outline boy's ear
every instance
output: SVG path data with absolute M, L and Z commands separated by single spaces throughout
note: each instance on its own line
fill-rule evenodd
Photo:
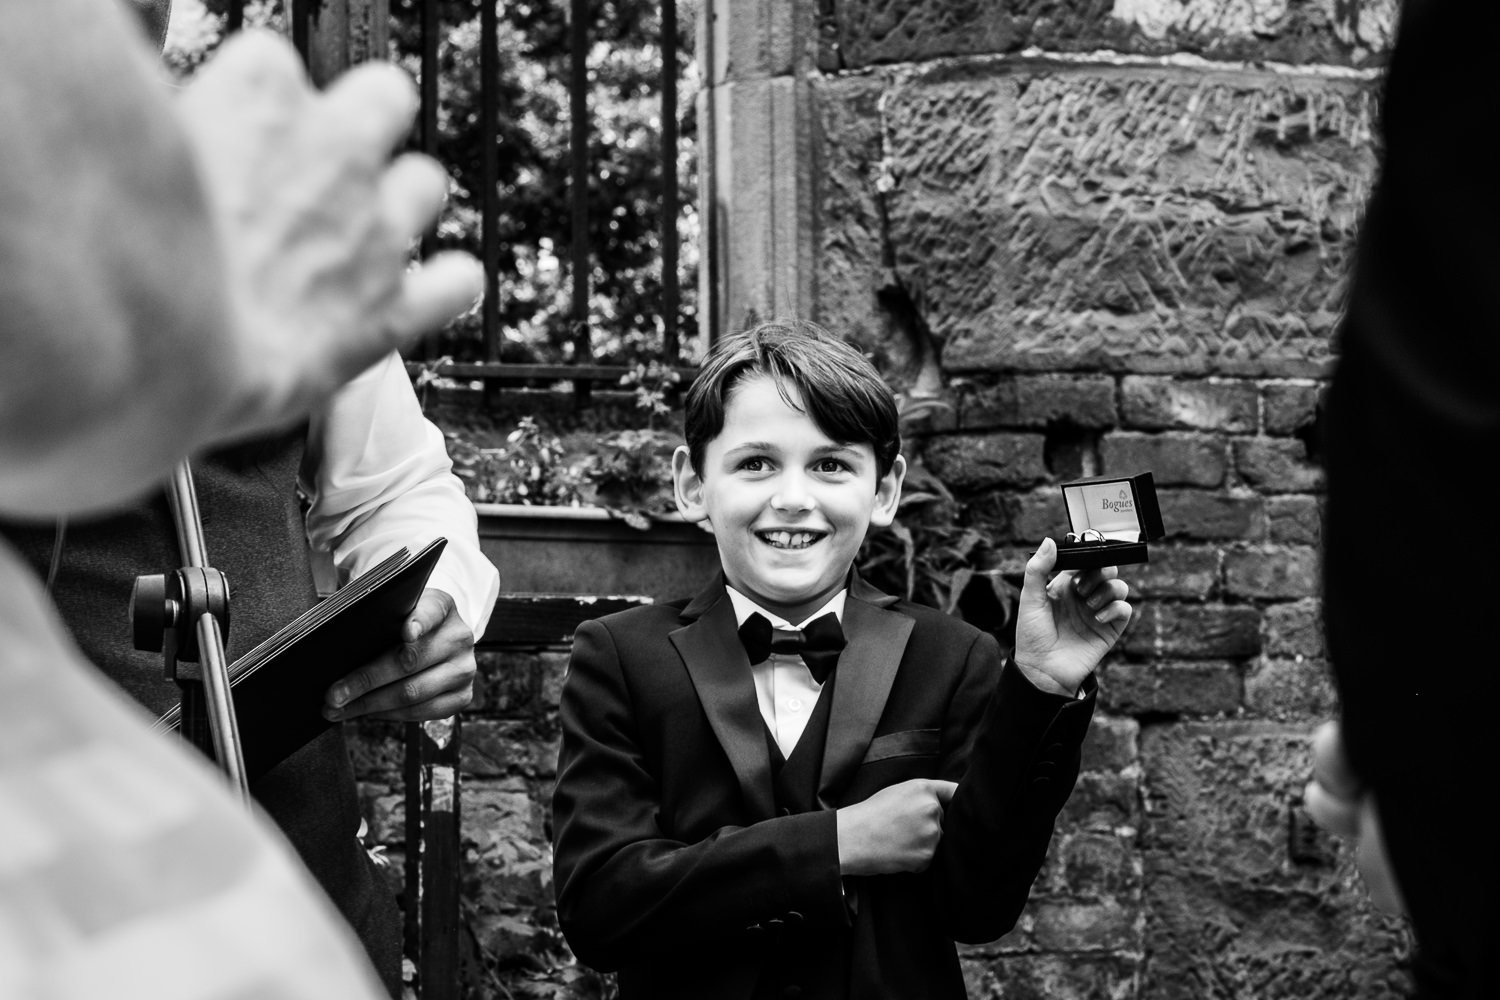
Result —
M 903 456 L 897 454 L 890 470 L 877 483 L 876 502 L 871 518 L 871 525 L 878 527 L 886 527 L 891 525 L 896 517 L 907 467 Z
M 675 501 L 679 512 L 687 521 L 696 523 L 704 521 L 708 516 L 703 500 L 703 485 L 701 479 L 692 466 L 689 449 L 685 445 L 676 447 L 672 459 L 672 469 Z

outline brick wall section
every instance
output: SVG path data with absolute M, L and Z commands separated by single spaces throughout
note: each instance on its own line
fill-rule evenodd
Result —
M 1040 48 L 1045 50 L 1086 52 L 1101 49 L 1159 55 L 1188 52 L 1212 58 L 1360 65 L 1379 60 L 1390 44 L 1395 2 L 1304 3 L 1154 2 L 1147 0 L 1061 4 L 1039 0 L 1009 0 L 1003 3 L 975 3 L 970 0 L 836 0 L 827 5 L 820 62 L 826 70 L 859 68 L 878 63 L 920 61 Z
M 1322 481 L 1318 436 L 1319 400 L 1336 359 L 1333 340 L 1358 219 L 1374 173 L 1378 67 L 1387 57 L 1396 4 L 1165 2 L 968 4 L 952 0 L 838 0 L 825 4 L 813 87 L 820 189 L 817 319 L 861 343 L 900 387 L 934 383 L 919 361 L 936 357 L 947 411 L 925 422 L 907 451 L 954 492 L 957 521 L 984 530 L 1012 584 L 1040 537 L 1068 530 L 1057 483 L 1076 476 L 1153 471 L 1168 534 L 1145 565 L 1122 569 L 1137 594 L 1138 616 L 1101 673 L 1101 708 L 1082 777 L 1020 926 L 996 944 L 964 951 L 972 997 L 1395 997 L 1403 986 L 1405 943 L 1400 928 L 1364 903 L 1347 851 L 1311 825 L 1299 806 L 1311 729 L 1335 710 L 1317 609 Z

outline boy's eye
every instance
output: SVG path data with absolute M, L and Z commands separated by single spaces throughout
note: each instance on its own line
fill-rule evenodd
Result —
M 830 474 L 834 474 L 845 471 L 848 467 L 845 463 L 837 459 L 829 458 L 825 458 L 818 461 L 815 465 L 815 470 L 821 473 Z
M 738 469 L 749 472 L 757 472 L 764 471 L 767 466 L 765 459 L 758 457 L 750 457 L 740 461 Z

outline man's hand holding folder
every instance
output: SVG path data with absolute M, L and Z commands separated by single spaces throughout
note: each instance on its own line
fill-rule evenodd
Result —
M 451 596 L 440 589 L 427 588 L 401 627 L 400 645 L 381 654 L 376 659 L 333 684 L 326 693 L 323 714 L 328 720 L 339 721 L 360 716 L 398 721 L 421 721 L 450 717 L 470 704 L 477 669 L 473 631 L 460 615 Z
M 351 713 L 347 702 L 341 718 L 370 713 L 386 718 L 437 718 L 443 715 L 409 714 L 466 701 L 472 678 L 472 638 L 468 639 L 470 672 L 459 693 L 449 686 L 463 671 L 451 622 L 462 620 L 440 609 L 446 596 L 425 586 L 447 540 L 438 538 L 413 555 L 403 548 L 313 607 L 230 665 L 231 687 L 248 777 L 254 779 L 336 723 L 325 716 L 325 699 L 333 686 L 377 682 L 394 670 L 402 670 L 403 681 L 383 684 L 359 699 L 367 707 Z M 383 708 L 384 698 L 402 704 L 402 694 L 435 692 L 400 709 Z M 181 710 L 173 709 L 158 719 L 158 729 L 177 728 Z M 403 670 L 403 662 L 415 665 L 413 670 Z M 351 673 L 349 664 L 361 665 Z

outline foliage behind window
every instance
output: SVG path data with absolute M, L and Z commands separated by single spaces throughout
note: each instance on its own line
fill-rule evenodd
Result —
M 498 3 L 497 162 L 499 294 L 489 308 L 497 309 L 502 361 L 572 361 L 569 57 L 571 53 L 568 0 Z M 662 359 L 660 13 L 658 0 L 594 0 L 589 6 L 589 215 L 591 360 L 609 365 L 693 359 Z M 481 255 L 482 164 L 479 6 L 470 0 L 392 0 L 392 57 L 418 78 L 422 7 L 438 4 L 440 81 L 437 156 L 455 179 L 455 190 L 436 237 L 437 244 Z M 696 333 L 697 260 L 695 66 L 692 60 L 693 18 L 686 5 L 678 21 L 678 172 L 680 287 L 677 328 L 688 346 Z M 178 0 L 166 56 L 181 76 L 190 72 L 220 40 L 228 0 Z M 473 312 L 451 324 L 430 350 L 463 361 L 483 360 L 482 318 Z M 278 23 L 281 14 L 279 1 L 248 4 L 246 24 Z

